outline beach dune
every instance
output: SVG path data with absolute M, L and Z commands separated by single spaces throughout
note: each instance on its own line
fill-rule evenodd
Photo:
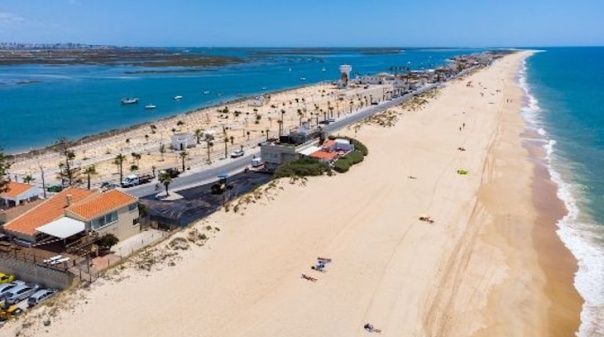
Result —
M 40 322 L 47 316 L 41 308 L 33 326 L 21 333 L 44 336 L 232 336 L 366 336 L 363 325 L 370 322 L 386 336 L 523 336 L 572 335 L 578 326 L 581 301 L 570 283 L 577 264 L 571 259 L 562 259 L 559 264 L 543 263 L 569 254 L 554 233 L 553 218 L 537 227 L 539 211 L 533 204 L 535 171 L 520 137 L 524 126 L 520 116 L 521 92 L 516 83 L 516 74 L 528 51 L 504 57 L 489 68 L 449 84 L 422 108 L 412 111 L 396 108 L 400 121 L 391 128 L 363 124 L 356 136 L 368 146 L 370 155 L 346 174 L 311 179 L 304 184 L 281 181 L 273 199 L 264 197 L 244 210 L 215 213 L 197 227 L 210 225 L 220 228 L 205 246 L 192 248 L 181 253 L 178 263 L 150 273 L 127 268 L 119 272 L 122 281 L 100 279 L 89 289 L 70 295 L 77 299 L 74 309 L 60 311 L 45 328 Z M 553 281 L 563 290 L 564 303 L 572 310 L 550 312 L 561 295 L 547 290 L 546 283 Z M 332 258 L 322 273 L 311 269 L 319 256 Z M 0 331 L 0 336 L 22 330 L 18 322 Z M 420 215 L 428 215 L 434 222 L 419 221 Z M 540 248 L 545 242 L 550 249 L 545 256 Z M 316 278 L 316 283 L 302 278 L 302 274 Z M 461 176 L 458 170 L 469 171 Z

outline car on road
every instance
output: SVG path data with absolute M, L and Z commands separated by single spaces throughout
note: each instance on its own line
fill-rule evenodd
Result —
M 327 120 L 322 120 L 318 122 L 318 124 L 327 125 L 331 123 Z
M 57 293 L 57 290 L 53 289 L 43 289 L 37 291 L 28 298 L 27 302 L 29 307 L 32 307 L 44 301 L 53 296 Z
M 167 169 L 159 171 L 159 175 L 164 174 L 162 173 L 167 173 L 171 178 L 175 178 L 179 176 L 181 172 L 176 168 L 167 168 Z
M 236 158 L 244 156 L 245 152 L 242 150 L 239 150 L 232 152 L 230 156 L 232 158 Z
M 27 298 L 36 292 L 40 287 L 39 285 L 35 284 L 23 284 L 21 285 L 17 285 L 9 289 L 3 296 L 4 299 L 7 304 L 14 304 L 22 300 Z
M 336 120 L 334 118 L 330 118 L 326 120 L 330 123 L 334 123 Z
M 371 102 L 371 105 L 377 105 L 380 103 L 376 102 Z

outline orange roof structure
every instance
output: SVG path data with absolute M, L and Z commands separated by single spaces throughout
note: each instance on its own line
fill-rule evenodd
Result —
M 22 183 L 14 182 L 8 182 L 8 191 L 4 193 L 0 193 L 0 198 L 5 197 L 12 198 L 16 198 L 21 194 L 34 187 L 34 186 Z
M 53 196 L 34 208 L 4 225 L 4 230 L 21 233 L 27 235 L 34 235 L 37 228 L 47 224 L 64 216 L 65 210 L 68 206 L 67 195 L 71 196 L 71 200 L 72 204 L 83 200 L 98 192 L 77 188 L 68 188 Z
M 319 159 L 324 159 L 331 160 L 336 158 L 337 157 L 337 153 L 333 152 L 319 151 L 313 152 L 315 153 L 310 154 L 310 158 L 311 157 Z
M 137 201 L 135 197 L 129 195 L 118 190 L 112 190 L 103 194 L 99 194 L 75 204 L 68 208 L 68 212 L 78 217 L 89 220 L 116 210 L 120 208 L 124 207 Z

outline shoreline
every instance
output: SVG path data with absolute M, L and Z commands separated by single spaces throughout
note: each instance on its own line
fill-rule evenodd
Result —
M 183 253 L 177 263 L 148 273 L 126 268 L 113 270 L 123 282 L 106 280 L 73 294 L 77 310 L 62 311 L 47 328 L 38 323 L 31 334 L 68 337 L 88 331 L 91 337 L 114 333 L 129 336 L 152 334 L 157 336 L 186 335 L 195 330 L 202 336 L 313 336 L 336 335 L 362 336 L 362 325 L 369 322 L 382 330 L 384 336 L 541 336 L 573 329 L 571 318 L 581 313 L 557 307 L 560 291 L 569 292 L 575 287 L 556 271 L 559 254 L 549 255 L 548 246 L 558 252 L 565 249 L 549 222 L 557 214 L 543 213 L 535 203 L 542 194 L 552 196 L 551 189 L 537 188 L 538 172 L 521 133 L 527 128 L 521 114 L 521 89 L 514 77 L 524 55 L 513 54 L 459 81 L 451 81 L 423 106 L 416 109 L 392 108 L 400 120 L 392 127 L 362 126 L 357 137 L 369 147 L 370 155 L 346 174 L 312 179 L 299 186 L 280 181 L 278 201 L 268 196 L 238 212 L 217 212 L 180 235 L 210 223 L 221 228 L 220 239 Z M 333 258 L 324 274 L 308 269 L 318 255 Z M 312 273 L 317 282 L 300 281 L 300 273 Z M 418 221 L 418 214 L 427 214 L 436 221 L 430 224 Z M 165 321 L 165 312 L 179 311 L 183 313 Z M 172 288 L 176 281 L 180 286 L 167 293 L 157 290 Z M 34 317 L 46 317 L 42 307 Z M 457 174 L 460 169 L 469 170 L 467 175 Z M 159 302 L 164 310 L 155 309 Z M 340 131 L 351 136 L 351 130 Z M 543 259 L 554 264 L 545 265 Z
M 270 96 L 315 86 L 324 85 L 326 81 L 291 87 L 259 94 L 239 97 L 208 105 L 203 105 L 190 110 L 166 116 L 135 124 L 115 128 L 105 131 L 83 136 L 74 139 L 66 138 L 71 147 L 86 145 L 94 142 L 114 137 L 126 132 L 137 131 L 152 124 L 170 121 L 180 116 L 185 116 L 203 112 L 204 110 L 211 109 L 227 105 L 242 103 L 255 97 L 261 95 L 266 96 Z M 16 159 L 27 159 L 28 156 L 34 156 L 43 155 L 53 151 L 55 143 L 50 143 L 49 145 L 36 147 L 29 150 L 17 150 L 4 153 L 9 157 Z

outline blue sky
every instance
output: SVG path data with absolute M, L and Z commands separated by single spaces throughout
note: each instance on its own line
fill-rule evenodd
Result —
M 189 0 L 0 0 L 0 42 L 77 42 L 84 43 L 141 46 L 400 46 L 434 46 L 451 47 L 604 45 L 604 0 L 391 0 L 304 0 L 300 1 Z

